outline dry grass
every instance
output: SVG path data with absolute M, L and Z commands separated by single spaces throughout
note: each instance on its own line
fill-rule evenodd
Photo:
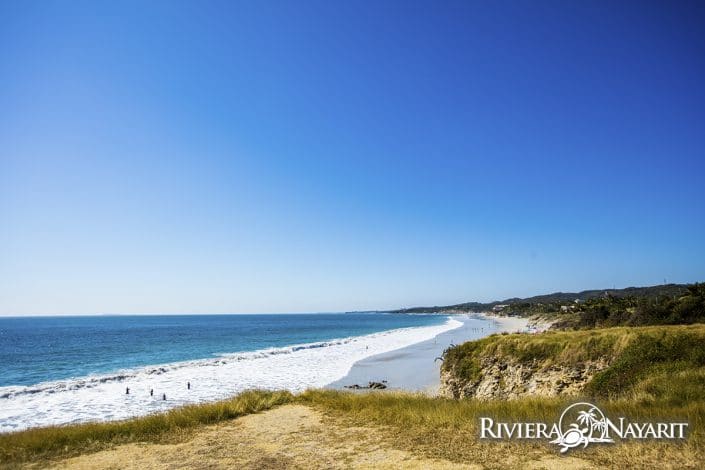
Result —
M 397 469 L 401 467 L 418 470 L 431 468 L 448 469 L 468 469 L 471 465 L 415 456 L 410 452 L 397 449 L 387 443 L 388 438 L 382 429 L 372 426 L 351 426 L 345 421 L 325 416 L 318 410 L 299 404 L 288 404 L 272 410 L 201 428 L 192 438 L 184 442 L 171 444 L 128 444 L 99 452 L 76 457 L 53 464 L 58 468 L 89 469 L 118 467 L 123 469 L 180 468 L 291 469 L 372 468 Z
M 479 441 L 479 417 L 488 416 L 498 419 L 504 418 L 513 421 L 535 421 L 554 422 L 567 404 L 576 401 L 561 399 L 526 399 L 511 401 L 454 400 L 401 393 L 373 394 L 352 394 L 329 391 L 308 391 L 299 398 L 339 419 L 346 420 L 355 425 L 375 425 L 383 428 L 394 446 L 424 457 L 444 459 L 454 462 L 481 462 L 485 468 L 527 468 L 542 460 L 547 467 L 558 455 L 555 447 L 543 441 Z M 705 402 L 699 402 L 676 408 L 671 405 L 654 403 L 646 405 L 625 399 L 598 403 L 608 415 L 628 417 L 636 421 L 667 420 L 675 419 L 689 421 L 692 431 L 686 443 L 666 443 L 655 441 L 628 442 L 607 446 L 591 446 L 583 450 L 572 450 L 570 456 L 598 466 L 637 468 L 697 468 L 705 459 Z M 566 467 L 568 461 L 561 460 Z
M 482 416 L 520 420 L 554 422 L 568 401 L 559 399 L 528 399 L 509 401 L 452 400 L 405 393 L 356 393 L 316 390 L 293 396 L 287 393 L 249 392 L 222 403 L 189 407 L 168 413 L 116 423 L 92 424 L 37 429 L 0 436 L 4 467 L 57 464 L 83 468 L 119 466 L 130 468 L 162 468 L 187 465 L 193 467 L 283 468 L 392 467 L 403 460 L 408 468 L 450 468 L 472 464 L 487 468 L 572 468 L 624 467 L 697 468 L 705 459 L 705 403 L 699 402 L 680 407 L 661 404 L 644 405 L 631 400 L 606 401 L 598 404 L 609 415 L 622 415 L 641 421 L 677 418 L 687 420 L 693 430 L 686 443 L 630 442 L 607 446 L 594 445 L 582 450 L 574 450 L 567 456 L 558 456 L 556 448 L 543 441 L 478 441 L 478 418 Z M 232 418 L 282 405 L 287 404 L 284 408 L 236 420 Z M 304 410 L 312 408 L 324 416 L 320 419 Z

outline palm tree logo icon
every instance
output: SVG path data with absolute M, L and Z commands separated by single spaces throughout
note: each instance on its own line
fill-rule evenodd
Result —
M 591 443 L 614 443 L 613 439 L 609 438 L 608 433 L 608 420 L 599 408 L 592 404 L 584 402 L 580 402 L 569 406 L 563 412 L 560 417 L 558 426 L 561 433 L 560 437 L 550 442 L 561 447 L 561 453 L 565 453 L 570 449 L 581 445 L 584 447 Z

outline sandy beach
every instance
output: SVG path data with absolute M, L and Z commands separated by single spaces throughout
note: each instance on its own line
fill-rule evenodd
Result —
M 541 325 L 533 322 L 526 318 L 509 316 L 500 316 L 486 313 L 473 314 L 480 318 L 482 318 L 495 323 L 498 333 L 507 332 L 507 333 L 522 332 L 526 332 L 535 327 L 541 327 Z
M 422 342 L 400 349 L 377 355 L 356 362 L 345 377 L 328 385 L 327 388 L 340 389 L 354 385 L 366 386 L 370 382 L 385 383 L 389 390 L 401 390 L 425 393 L 431 395 L 437 394 L 440 383 L 440 358 L 444 350 L 453 344 L 458 344 L 502 332 L 524 332 L 538 330 L 527 318 L 499 316 L 482 313 L 473 314 L 454 314 L 453 318 L 463 323 L 460 327 L 443 333 L 430 340 Z

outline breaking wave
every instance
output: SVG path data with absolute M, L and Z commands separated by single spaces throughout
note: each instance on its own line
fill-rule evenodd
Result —
M 12 386 L 0 387 L 0 432 L 14 431 L 33 427 L 92 421 L 117 420 L 162 411 L 185 404 L 219 400 L 249 389 L 284 389 L 297 392 L 310 388 L 322 387 L 346 376 L 354 363 L 366 357 L 398 349 L 433 338 L 439 334 L 463 326 L 461 322 L 449 316 L 447 321 L 442 325 L 402 328 L 361 336 L 247 352 L 224 353 L 214 358 L 181 362 L 123 370 L 110 374 L 88 376 L 27 386 Z M 191 389 L 187 390 L 186 383 L 191 382 Z M 161 399 L 164 393 L 168 400 Z M 125 393 L 127 386 L 131 393 Z

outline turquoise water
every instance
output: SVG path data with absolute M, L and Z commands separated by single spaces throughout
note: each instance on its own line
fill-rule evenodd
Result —
M 438 325 L 445 322 L 448 317 L 431 315 L 406 315 L 379 313 L 347 313 L 341 314 L 207 315 L 99 316 L 0 318 L 0 386 L 26 385 L 116 371 L 135 367 L 217 357 L 222 354 L 321 342 L 339 338 L 364 335 L 399 328 Z

